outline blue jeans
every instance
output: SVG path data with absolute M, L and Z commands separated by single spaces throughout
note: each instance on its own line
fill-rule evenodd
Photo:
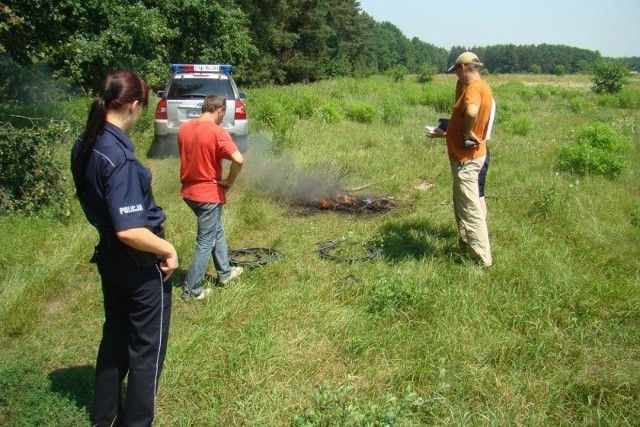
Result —
M 225 233 L 222 221 L 223 203 L 203 203 L 184 199 L 185 202 L 197 216 L 197 234 L 195 252 L 186 277 L 183 289 L 182 297 L 187 298 L 200 295 L 203 291 L 202 286 L 210 257 L 212 257 L 217 274 L 219 279 L 224 279 L 231 274 L 231 268 L 228 256 L 228 250 Z

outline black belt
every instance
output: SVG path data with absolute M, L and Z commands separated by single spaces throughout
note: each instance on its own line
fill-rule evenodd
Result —
M 153 253 L 141 251 L 133 248 L 125 244 L 118 238 L 114 232 L 99 231 L 100 235 L 100 241 L 99 246 L 104 248 L 115 255 L 129 260 L 135 265 L 142 268 L 147 268 L 155 266 L 159 260 L 158 256 Z M 162 237 L 164 234 L 161 227 L 159 232 L 153 233 Z

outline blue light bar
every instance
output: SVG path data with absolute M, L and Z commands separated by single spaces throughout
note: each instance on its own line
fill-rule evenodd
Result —
M 172 73 L 217 73 L 221 72 L 231 74 L 233 69 L 232 65 L 226 64 L 171 64 L 171 69 Z

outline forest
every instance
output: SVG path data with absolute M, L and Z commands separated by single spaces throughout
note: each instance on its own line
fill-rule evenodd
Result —
M 489 73 L 571 74 L 589 71 L 595 63 L 604 59 L 599 52 L 562 45 L 535 45 L 455 46 L 447 49 L 416 38 L 408 39 L 394 23 L 376 21 L 361 9 L 359 0 L 267 0 L 258 2 L 251 0 L 84 0 L 3 0 L 0 4 L 0 97 L 4 99 L 38 99 L 44 92 L 33 81 L 53 77 L 56 84 L 89 92 L 108 71 L 115 68 L 135 69 L 154 87 L 160 87 L 170 74 L 169 63 L 231 63 L 238 84 L 249 87 L 307 82 L 342 76 L 361 77 L 385 73 L 395 69 L 415 73 L 425 66 L 442 73 L 461 51 L 473 50 L 482 58 Z M 640 71 L 640 58 L 620 58 L 630 70 Z

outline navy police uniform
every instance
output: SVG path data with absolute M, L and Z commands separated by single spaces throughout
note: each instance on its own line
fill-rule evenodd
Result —
M 151 172 L 134 157 L 134 147 L 125 133 L 115 125 L 107 123 L 104 132 L 98 139 L 87 163 L 85 189 L 78 197 L 87 219 L 99 230 L 100 239 L 91 262 L 96 263 L 101 277 L 104 298 L 105 320 L 96 363 L 96 392 L 93 411 L 93 423 L 98 426 L 124 423 L 128 426 L 149 426 L 153 420 L 158 380 L 166 352 L 171 306 L 171 284 L 168 279 L 165 283 L 155 255 L 139 251 L 125 245 L 116 237 L 116 232 L 144 226 L 163 238 L 162 224 L 166 216 L 155 203 L 151 188 Z M 128 373 L 126 401 L 123 408 L 121 399 L 122 383 Z M 80 145 L 77 141 L 72 151 L 72 159 L 76 157 Z

